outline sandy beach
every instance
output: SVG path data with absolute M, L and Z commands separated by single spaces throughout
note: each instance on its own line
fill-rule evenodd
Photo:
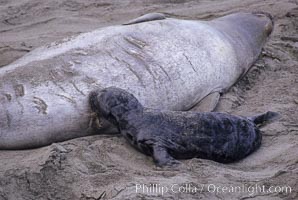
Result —
M 7 65 L 35 48 L 64 38 L 107 26 L 121 24 L 139 16 L 151 12 L 159 12 L 173 18 L 199 20 L 207 20 L 240 11 L 265 11 L 272 14 L 275 22 L 274 31 L 265 46 L 259 59 L 244 78 L 231 88 L 229 92 L 222 96 L 216 111 L 246 116 L 252 115 L 270 110 L 278 112 L 282 115 L 281 119 L 262 128 L 263 134 L 263 142 L 259 150 L 239 162 L 228 164 L 221 164 L 209 160 L 197 159 L 183 160 L 182 165 L 175 169 L 165 168 L 157 168 L 150 157 L 146 156 L 132 148 L 121 135 L 99 135 L 75 139 L 37 149 L 18 151 L 0 151 L 0 200 L 65 199 L 95 200 L 100 199 L 147 199 L 246 199 L 259 200 L 298 199 L 298 35 L 298 0 L 244 0 L 146 0 L 142 1 L 122 0 L 54 0 L 50 1 L 32 0 L 0 0 L 0 67 Z

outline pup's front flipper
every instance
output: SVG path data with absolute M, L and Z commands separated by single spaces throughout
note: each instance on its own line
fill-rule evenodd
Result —
M 160 145 L 154 145 L 153 148 L 153 158 L 157 166 L 161 167 L 168 166 L 176 166 L 182 163 L 180 162 L 169 155 L 165 147 L 164 147 Z

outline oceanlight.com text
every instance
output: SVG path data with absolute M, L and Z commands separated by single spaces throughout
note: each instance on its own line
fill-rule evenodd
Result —
M 285 194 L 289 194 L 292 192 L 292 188 L 290 186 L 280 185 L 273 185 L 271 186 L 259 184 L 253 184 L 231 185 L 227 185 L 211 184 L 213 183 L 207 184 L 197 184 L 188 183 L 184 184 L 172 184 L 168 185 L 158 184 L 135 184 L 135 193 L 154 194 L 159 194 L 163 195 L 167 193 L 173 193 L 171 194 L 180 193 L 203 193 L 205 192 L 218 194 L 223 193 L 239 193 L 251 195 L 260 194 L 281 193 Z

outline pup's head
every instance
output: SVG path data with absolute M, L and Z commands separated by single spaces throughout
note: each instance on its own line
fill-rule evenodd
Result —
M 143 107 L 135 97 L 130 93 L 122 89 L 114 87 L 110 87 L 105 89 L 91 92 L 90 97 L 90 101 L 91 109 L 95 112 L 96 112 L 99 117 L 103 117 L 115 125 L 117 125 L 119 121 L 120 120 L 124 117 L 128 115 L 128 113 L 137 112 L 143 111 Z

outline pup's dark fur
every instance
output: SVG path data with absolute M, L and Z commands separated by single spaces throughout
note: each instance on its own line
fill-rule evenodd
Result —
M 223 113 L 211 112 L 204 113 L 194 112 L 166 111 L 149 109 L 145 109 L 133 95 L 121 89 L 112 87 L 99 91 L 92 92 L 90 96 L 90 102 L 92 110 L 96 112 L 98 116 L 103 117 L 117 126 L 119 130 L 132 145 L 146 154 L 153 156 L 155 163 L 160 166 L 171 165 L 179 163 L 176 159 L 186 159 L 195 157 L 213 160 L 218 162 L 225 163 L 236 161 L 245 157 L 257 149 L 261 143 L 262 137 L 257 125 L 277 117 L 278 113 L 268 112 L 264 114 L 248 118 Z

